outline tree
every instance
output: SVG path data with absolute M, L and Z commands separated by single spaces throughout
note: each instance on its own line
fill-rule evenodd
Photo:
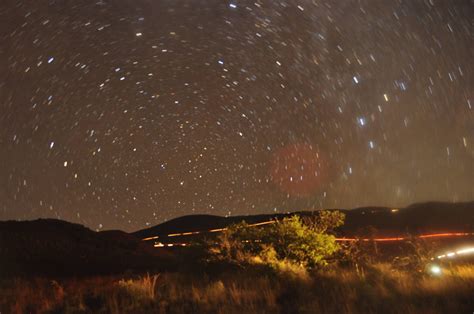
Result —
M 326 232 L 341 225 L 344 220 L 344 215 L 336 211 L 320 211 L 315 219 L 305 222 L 298 216 L 294 216 L 275 221 L 275 223 L 261 228 L 254 228 L 243 222 L 231 226 L 218 237 L 216 245 L 212 249 L 213 254 L 219 258 L 238 263 L 250 263 L 255 257 L 265 262 L 285 261 L 309 268 L 321 267 L 327 265 L 328 258 L 336 252 L 339 248 L 334 236 Z

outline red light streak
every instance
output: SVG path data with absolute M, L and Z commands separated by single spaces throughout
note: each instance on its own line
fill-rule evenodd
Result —
M 371 241 L 378 242 L 391 242 L 404 241 L 414 238 L 412 237 L 403 237 L 399 236 L 397 237 L 390 237 L 368 238 L 354 238 L 344 237 L 334 239 L 338 242 L 351 242 L 362 241 L 367 242 Z M 416 238 L 422 239 L 431 238 L 442 238 L 457 237 L 474 236 L 474 233 L 458 232 L 446 232 L 442 233 L 423 234 L 413 237 Z M 227 228 L 219 228 L 203 231 L 196 231 L 177 233 L 165 235 L 168 237 L 176 237 L 194 235 L 205 233 L 210 233 L 221 232 L 227 230 Z M 276 222 L 276 220 L 261 222 L 249 225 L 249 227 L 255 227 L 263 225 L 272 224 Z M 147 241 L 160 238 L 159 236 L 155 236 L 142 239 L 143 241 Z M 187 244 L 181 242 L 179 245 L 183 246 Z M 159 246 L 155 245 L 155 247 L 161 247 L 161 245 Z
M 408 240 L 411 238 L 409 237 L 386 237 L 384 238 L 336 238 L 336 241 L 341 242 L 367 241 L 384 242 L 388 242 L 403 241 Z M 466 233 L 455 232 L 451 233 L 442 233 L 424 234 L 416 236 L 414 237 L 417 238 L 423 239 L 426 238 L 439 238 L 452 237 L 473 236 L 474 234 L 474 233 Z

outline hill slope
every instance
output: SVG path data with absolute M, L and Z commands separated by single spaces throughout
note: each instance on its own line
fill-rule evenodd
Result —
M 167 264 L 169 259 L 165 251 L 154 250 L 134 236 L 121 231 L 95 232 L 80 225 L 58 220 L 48 219 L 42 219 L 33 221 L 14 221 L 0 222 L 0 275 L 44 274 L 61 275 L 102 274 L 120 272 L 127 270 L 151 269 Z
M 314 215 L 315 211 L 306 211 L 293 213 L 227 217 L 204 215 L 183 216 L 153 227 L 129 234 L 121 231 L 113 231 L 95 232 L 81 225 L 53 219 L 41 219 L 33 221 L 12 221 L 0 222 L 0 276 L 40 274 L 45 275 L 76 275 L 118 273 L 130 270 L 157 270 L 172 269 L 176 258 L 167 250 L 157 250 L 152 247 L 153 241 L 140 241 L 144 238 L 158 235 L 164 243 L 186 241 L 186 237 L 166 237 L 167 234 L 194 231 L 202 231 L 219 228 L 244 220 L 251 224 L 298 214 L 304 216 Z M 389 236 L 393 235 L 456 231 L 474 232 L 474 202 L 467 203 L 426 203 L 413 205 L 394 211 L 390 208 L 380 207 L 369 207 L 350 210 L 342 210 L 346 215 L 346 223 L 337 231 L 340 236 L 366 236 L 369 231 L 373 235 Z M 370 225 L 375 228 L 375 235 L 374 230 L 368 231 Z
M 341 235 L 357 235 L 361 229 L 365 229 L 370 226 L 374 227 L 379 235 L 389 235 L 411 233 L 456 231 L 474 231 L 474 202 L 455 203 L 430 202 L 411 205 L 405 208 L 393 210 L 387 207 L 367 207 L 348 210 L 339 210 L 346 214 L 346 221 L 343 227 L 338 230 Z M 244 220 L 248 223 L 256 223 L 298 214 L 304 216 L 314 215 L 315 210 L 280 214 L 256 215 L 225 217 L 209 215 L 193 215 L 180 217 L 147 229 L 140 230 L 132 234 L 141 238 L 174 233 L 208 230 L 218 228 L 222 228 L 234 223 Z

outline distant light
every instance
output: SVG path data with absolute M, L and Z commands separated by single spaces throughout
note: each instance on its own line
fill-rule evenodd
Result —
M 218 60 L 218 63 L 221 65 L 225 64 L 224 63 L 224 61 L 220 60 Z
M 369 146 L 372 150 L 375 146 L 375 145 L 373 141 L 369 141 Z
M 388 96 L 389 95 L 385 94 L 383 95 L 386 102 L 388 102 L 389 101 Z
M 235 9 L 237 8 L 237 5 L 233 3 L 230 3 L 229 6 L 230 8 Z
M 367 123 L 366 122 L 365 118 L 361 117 L 357 119 L 359 120 L 358 121 L 359 125 L 363 126 Z
M 437 256 L 438 259 L 442 259 L 447 257 L 452 258 L 456 256 L 457 255 L 471 254 L 474 253 L 474 247 L 469 247 L 467 248 L 461 249 L 455 252 L 449 252 L 445 254 Z
M 136 35 L 136 37 L 141 37 L 143 34 L 140 32 L 138 32 L 134 35 Z
M 439 275 L 441 274 L 441 269 L 440 267 L 436 265 L 433 265 L 430 267 L 430 271 L 432 274 Z
M 51 150 L 54 146 L 55 144 L 55 142 L 54 141 L 51 141 L 49 146 Z
M 47 62 L 49 63 L 47 64 L 51 64 L 54 60 L 54 57 L 50 57 Z
M 455 253 L 459 254 L 463 254 L 474 253 L 474 247 L 470 248 L 468 248 L 460 250 L 459 250 Z
M 354 75 L 353 80 L 357 85 L 359 82 L 359 81 L 357 77 L 355 76 Z
M 390 212 L 395 213 L 399 211 L 399 209 L 394 209 L 396 208 L 390 210 L 392 211 Z

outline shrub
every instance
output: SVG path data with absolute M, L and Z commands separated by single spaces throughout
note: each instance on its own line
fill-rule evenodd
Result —
M 338 212 L 321 211 L 316 218 L 305 222 L 297 215 L 278 221 L 271 225 L 263 228 L 253 228 L 244 222 L 231 226 L 218 237 L 216 245 L 211 246 L 210 252 L 218 258 L 239 264 L 243 264 L 257 261 L 275 267 L 283 262 L 296 264 L 302 267 L 313 268 L 328 265 L 328 258 L 339 249 L 334 236 L 327 233 L 329 231 L 341 225 L 344 219 L 344 215 Z

